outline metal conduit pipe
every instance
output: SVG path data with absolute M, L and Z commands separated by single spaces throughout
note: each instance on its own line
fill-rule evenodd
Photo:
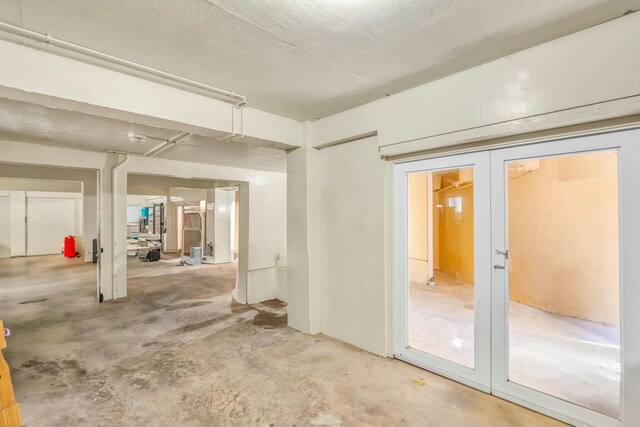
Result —
M 187 132 L 181 132 L 181 133 L 170 139 L 165 142 L 162 146 L 155 148 L 144 154 L 145 157 L 152 157 L 173 147 L 179 142 L 191 135 L 191 133 Z
M 6 33 L 26 39 L 79 54 L 88 57 L 96 59 L 141 72 L 152 75 L 198 89 L 205 92 L 215 94 L 215 98 L 226 98 L 224 102 L 229 102 L 237 107 L 241 107 L 247 105 L 246 97 L 227 90 L 208 85 L 172 74 L 112 55 L 56 38 L 48 34 L 40 33 L 4 22 L 0 22 L 0 32 Z

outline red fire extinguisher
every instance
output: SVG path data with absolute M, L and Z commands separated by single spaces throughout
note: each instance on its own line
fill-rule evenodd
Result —
M 65 236 L 64 245 L 64 257 L 68 257 L 71 258 L 76 256 L 75 241 L 75 237 L 73 236 Z

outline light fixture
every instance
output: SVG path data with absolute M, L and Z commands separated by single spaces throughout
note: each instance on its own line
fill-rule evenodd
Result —
M 145 143 L 147 140 L 147 136 L 139 134 L 131 133 L 132 132 L 128 133 L 128 138 L 130 142 L 136 144 Z

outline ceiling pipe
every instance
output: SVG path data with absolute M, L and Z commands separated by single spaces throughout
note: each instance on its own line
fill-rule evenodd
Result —
M 191 135 L 191 133 L 187 132 L 181 132 L 181 133 L 172 138 L 168 140 L 161 146 L 155 148 L 144 154 L 145 157 L 152 157 L 173 147 L 179 142 Z
M 122 67 L 158 77 L 190 87 L 195 88 L 202 92 L 212 95 L 217 99 L 221 98 L 237 107 L 242 107 L 247 105 L 246 97 L 227 90 L 208 85 L 172 74 L 112 55 L 56 38 L 50 35 L 37 32 L 7 23 L 0 21 L 0 31 L 14 36 L 44 44 L 50 47 L 54 47 L 84 56 L 114 64 Z

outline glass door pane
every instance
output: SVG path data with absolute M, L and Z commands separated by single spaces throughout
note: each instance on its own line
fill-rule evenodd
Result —
M 474 193 L 473 166 L 435 171 L 422 171 L 408 174 L 408 276 L 409 282 L 409 346 L 413 348 L 470 368 L 474 368 L 474 335 L 475 331 L 474 286 Z
M 618 202 L 618 154 L 615 150 L 559 156 L 534 158 L 506 162 L 506 199 L 508 258 L 508 380 L 615 418 L 620 416 L 621 366 L 620 361 L 620 305 Z
M 488 392 L 491 386 L 491 315 L 490 156 L 488 151 L 394 164 L 393 214 L 394 290 L 394 356 L 408 362 Z

